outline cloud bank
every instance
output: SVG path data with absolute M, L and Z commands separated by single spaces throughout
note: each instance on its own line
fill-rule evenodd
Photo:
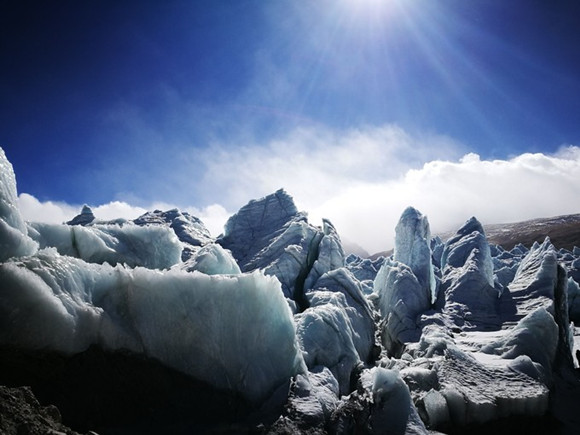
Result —
M 191 158 L 192 170 L 199 174 L 200 202 L 212 205 L 200 207 L 184 204 L 179 207 L 202 219 L 214 235 L 221 234 L 226 218 L 251 199 L 259 198 L 283 187 L 294 197 L 299 208 L 308 212 L 312 223 L 319 224 L 322 217 L 332 220 L 343 238 L 360 245 L 371 253 L 392 248 L 394 241 L 394 228 L 402 211 L 410 204 L 428 216 L 433 232 L 454 230 L 470 217 L 475 216 L 484 223 L 501 223 L 580 212 L 576 201 L 580 194 L 580 185 L 577 181 L 580 170 L 580 148 L 576 146 L 563 146 L 553 154 L 527 153 L 505 159 L 485 160 L 448 137 L 428 134 L 413 134 L 393 125 L 336 131 L 324 128 L 297 129 L 268 143 L 214 144 L 206 151 Z M 25 219 L 58 222 L 69 220 L 80 211 L 80 206 L 53 202 L 41 202 L 24 192 L 19 199 Z M 103 219 L 118 217 L 133 218 L 152 208 L 169 209 L 177 205 L 152 202 L 147 206 L 135 206 L 121 200 L 93 207 L 96 217 Z
M 380 183 L 355 186 L 321 204 L 317 212 L 335 216 L 335 224 L 347 238 L 358 236 L 354 240 L 371 252 L 394 246 L 394 228 L 402 211 L 410 204 L 428 216 L 433 232 L 455 230 L 471 216 L 475 216 L 485 224 L 512 222 L 540 217 L 547 217 L 580 212 L 576 198 L 580 197 L 580 187 L 576 180 L 580 169 L 580 147 L 564 147 L 556 155 L 534 154 L 526 153 L 507 160 L 483 161 L 475 154 L 468 154 L 457 161 L 436 160 L 426 163 L 419 169 L 410 169 L 403 177 Z M 377 230 L 372 234 L 370 228 Z
M 26 193 L 21 193 L 18 198 L 20 209 L 25 220 L 59 224 L 70 220 L 75 216 L 80 213 L 82 206 L 50 201 L 42 202 L 31 195 Z M 112 220 L 117 218 L 134 219 L 145 213 L 156 209 L 167 210 L 179 207 L 173 204 L 159 202 L 153 203 L 148 207 L 135 206 L 123 201 L 113 201 L 108 203 L 91 207 L 95 216 L 98 220 Z M 181 210 L 186 211 L 202 220 L 212 235 L 217 236 L 223 231 L 223 226 L 230 214 L 224 207 L 218 204 L 214 204 L 203 208 L 189 207 L 181 207 Z

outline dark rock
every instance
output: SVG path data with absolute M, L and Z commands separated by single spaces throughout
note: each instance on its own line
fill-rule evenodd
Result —
M 62 424 L 59 410 L 54 405 L 42 406 L 35 396 L 30 387 L 12 387 L 0 386 L 0 433 L 7 435 L 42 435 L 51 434 L 55 435 L 60 434 L 75 435 L 77 433 Z
M 53 352 L 31 351 L 22 351 L 4 347 L 0 349 L 0 384 L 11 386 L 28 385 L 41 403 L 52 403 L 59 408 L 46 408 L 35 413 L 52 420 L 61 412 L 63 423 L 81 432 L 93 430 L 100 434 L 127 434 L 190 433 L 225 432 L 236 427 L 235 433 L 247 431 L 259 424 L 265 414 L 238 394 L 220 390 L 163 366 L 154 360 L 126 352 L 108 352 L 94 346 L 82 353 L 68 358 Z M 275 415 L 266 417 L 274 421 L 281 410 L 274 409 L 269 411 Z M 34 434 L 48 432 L 23 432 Z
M 78 225 L 85 226 L 91 223 L 96 219 L 90 207 L 85 204 L 82 209 L 80 214 L 76 216 L 71 220 L 65 223 L 69 225 Z

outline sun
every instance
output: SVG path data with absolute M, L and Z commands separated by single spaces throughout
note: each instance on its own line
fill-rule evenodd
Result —
M 391 14 L 398 6 L 399 0 L 340 0 L 341 5 L 346 11 L 354 16 L 367 16 L 371 17 L 384 16 L 387 14 Z

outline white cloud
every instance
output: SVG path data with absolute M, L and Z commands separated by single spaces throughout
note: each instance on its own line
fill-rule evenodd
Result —
M 438 156 L 459 157 L 463 151 L 461 146 L 446 137 L 431 135 L 411 135 L 393 124 L 380 127 L 371 127 L 341 131 L 333 131 L 323 128 L 296 129 L 287 135 L 265 144 L 239 144 L 235 146 L 215 145 L 201 157 L 202 161 L 196 160 L 196 167 L 203 166 L 205 170 L 201 185 L 207 186 L 206 193 L 230 208 L 238 208 L 252 198 L 261 197 L 283 187 L 294 196 L 299 205 L 309 211 L 325 201 L 356 185 L 370 183 L 379 183 L 402 176 L 409 168 L 418 166 Z
M 114 201 L 106 204 L 100 205 L 92 208 L 94 214 L 98 219 L 107 220 L 115 219 L 121 217 L 127 219 L 134 219 L 145 213 L 147 210 L 141 207 L 137 207 L 121 201 Z
M 477 154 L 467 152 L 467 148 L 446 137 L 430 135 L 413 135 L 393 125 L 337 131 L 323 129 L 299 129 L 284 137 L 266 144 L 240 146 L 232 150 L 224 146 L 215 148 L 213 154 L 206 156 L 203 186 L 211 186 L 215 199 L 236 209 L 251 199 L 261 197 L 283 187 L 293 196 L 299 208 L 309 212 L 312 222 L 316 224 L 323 217 L 330 218 L 344 238 L 356 242 L 371 252 L 388 249 L 394 245 L 394 228 L 402 211 L 410 204 L 428 216 L 434 231 L 455 230 L 472 215 L 486 223 L 500 223 L 579 212 L 575 198 L 580 197 L 580 184 L 576 181 L 580 168 L 580 148 L 566 145 L 552 155 L 527 153 L 504 160 L 482 160 Z
M 436 160 L 426 163 L 419 169 L 411 169 L 401 178 L 381 183 L 368 183 L 351 188 L 328 200 L 317 208 L 316 212 L 330 217 L 344 236 L 357 242 L 372 252 L 392 247 L 394 239 L 394 228 L 403 209 L 411 204 L 427 215 L 434 231 L 454 230 L 470 217 L 475 216 L 484 223 L 501 223 L 580 212 L 576 199 L 580 196 L 580 184 L 576 181 L 580 168 L 580 147 L 565 147 L 554 155 L 536 154 L 523 154 L 508 160 L 483 161 L 476 154 L 468 154 L 456 162 Z
M 202 220 L 203 223 L 213 236 L 216 237 L 223 233 L 224 226 L 227 220 L 233 213 L 227 211 L 221 204 L 213 204 L 201 209 L 193 207 L 188 207 L 184 210 L 192 215 L 197 217 Z
M 252 199 L 259 198 L 283 187 L 294 197 L 299 209 L 309 212 L 311 222 L 318 225 L 322 217 L 330 219 L 344 238 L 357 243 L 370 252 L 388 249 L 394 245 L 394 228 L 402 211 L 410 204 L 428 216 L 433 231 L 455 230 L 469 217 L 475 216 L 484 223 L 500 223 L 579 212 L 576 199 L 580 196 L 580 185 L 577 181 L 580 170 L 580 147 L 563 145 L 555 154 L 527 153 L 503 160 L 483 160 L 476 154 L 467 152 L 466 147 L 442 136 L 411 134 L 394 125 L 337 131 L 322 128 L 298 129 L 269 143 L 251 143 L 240 145 L 215 144 L 203 154 L 197 154 L 191 161 L 192 165 L 184 176 L 191 182 L 191 174 L 196 174 L 196 188 L 205 193 L 197 199 L 211 205 L 203 207 L 185 206 L 178 207 L 200 218 L 215 237 L 222 232 L 224 223 L 232 213 Z M 20 205 L 25 219 L 58 222 L 69 220 L 80 211 L 80 206 L 51 202 L 40 202 L 30 195 L 20 194 Z M 118 217 L 133 218 L 147 210 L 175 208 L 174 204 L 139 202 L 140 208 L 125 202 L 116 201 L 93 208 L 96 216 L 103 219 Z
M 50 223 L 62 223 L 71 219 L 80 212 L 82 206 L 71 205 L 61 202 L 56 202 L 50 201 L 42 202 L 30 194 L 25 193 L 21 193 L 18 198 L 18 202 L 21 213 L 26 220 Z
M 42 202 L 30 194 L 23 193 L 18 196 L 18 203 L 24 219 L 30 221 L 60 224 L 70 220 L 80 212 L 82 206 L 50 201 Z M 157 202 L 146 208 L 131 205 L 122 201 L 113 201 L 106 204 L 91 207 L 96 218 L 100 220 L 111 220 L 119 218 L 134 219 L 150 210 L 167 210 L 175 208 L 179 208 L 172 204 Z M 223 227 L 231 213 L 218 203 L 203 208 L 187 207 L 184 210 L 201 219 L 212 235 L 217 236 L 223 232 Z

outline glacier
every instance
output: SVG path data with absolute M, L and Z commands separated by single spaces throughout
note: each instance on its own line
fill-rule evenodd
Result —
M 326 218 L 317 226 L 296 206 L 290 194 L 283 189 L 247 203 L 227 221 L 223 234 L 214 239 L 199 219 L 181 210 L 153 210 L 133 220 L 100 220 L 87 204 L 76 217 L 60 225 L 24 221 L 18 209 L 16 179 L 12 166 L 0 148 L 0 383 L 30 382 L 33 393 L 57 403 L 66 422 L 83 431 L 94 430 L 100 433 L 190 433 L 220 431 L 272 433 L 393 434 L 462 433 L 472 430 L 537 433 L 574 433 L 580 426 L 574 411 L 580 404 L 580 379 L 574 352 L 580 349 L 580 272 L 580 248 L 557 250 L 548 238 L 529 246 L 517 245 L 510 250 L 489 243 L 482 224 L 473 216 L 446 240 L 431 235 L 428 218 L 412 206 L 404 210 L 395 229 L 394 254 L 372 259 L 346 253 L 337 228 Z M 67 389 L 57 386 L 70 378 L 73 385 Z M 85 382 L 95 393 L 73 386 Z M 126 377 L 129 391 L 119 392 Z

